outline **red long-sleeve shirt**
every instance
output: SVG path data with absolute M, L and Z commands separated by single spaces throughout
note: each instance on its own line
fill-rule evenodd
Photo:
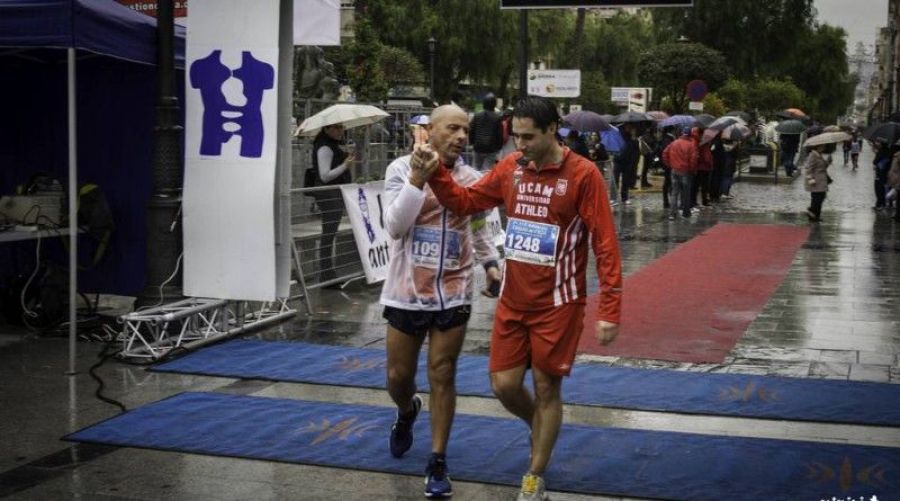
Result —
M 507 156 L 479 181 L 465 188 L 454 183 L 447 169 L 442 168 L 429 179 L 429 184 L 442 205 L 460 215 L 471 214 L 504 204 L 508 219 L 505 247 L 506 269 L 501 299 L 507 306 L 519 310 L 536 310 L 568 303 L 584 303 L 587 295 L 585 270 L 588 256 L 588 240 L 594 251 L 600 283 L 599 320 L 620 323 L 622 277 L 620 253 L 605 183 L 595 164 L 565 149 L 561 164 L 543 165 L 539 171 L 532 162 L 526 167 L 519 165 L 520 152 Z

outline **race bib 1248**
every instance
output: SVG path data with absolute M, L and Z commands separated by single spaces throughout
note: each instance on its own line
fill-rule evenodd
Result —
M 555 225 L 509 218 L 507 224 L 505 247 L 505 258 L 517 261 L 546 266 L 554 266 L 556 262 L 556 246 L 559 234 L 559 227 Z

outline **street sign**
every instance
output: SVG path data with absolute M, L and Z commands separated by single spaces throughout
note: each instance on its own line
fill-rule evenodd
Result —
M 689 103 L 689 110 L 694 111 L 701 111 L 701 113 L 704 109 L 704 103 L 701 101 L 697 102 L 693 101 Z
M 702 101 L 708 93 L 708 88 L 706 83 L 702 80 L 693 80 L 687 84 L 686 89 L 688 95 L 691 101 L 696 102 Z
M 527 90 L 529 95 L 541 96 L 558 98 L 569 97 L 580 97 L 580 70 L 528 70 L 527 79 Z
M 611 101 L 618 105 L 625 106 L 631 111 L 644 112 L 648 104 L 651 100 L 652 92 L 652 88 L 611 87 Z
M 544 9 L 551 8 L 605 8 L 632 7 L 693 7 L 693 0 L 501 0 L 500 4 L 502 9 L 519 9 L 540 8 Z

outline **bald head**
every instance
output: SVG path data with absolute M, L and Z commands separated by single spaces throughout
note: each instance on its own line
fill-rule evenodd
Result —
M 429 143 L 438 154 L 445 165 L 454 165 L 457 159 L 464 149 L 468 138 L 469 122 L 467 113 L 461 108 L 455 104 L 441 105 L 434 109 L 430 116 L 429 131 Z
M 436 122 L 445 121 L 453 117 L 460 118 L 461 116 L 464 120 L 468 121 L 468 116 L 462 108 L 455 104 L 446 104 L 438 107 L 433 110 L 430 116 L 430 124 L 435 124 Z

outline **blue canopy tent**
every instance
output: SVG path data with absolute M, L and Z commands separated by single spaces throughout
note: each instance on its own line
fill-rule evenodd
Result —
M 151 169 L 156 92 L 156 20 L 110 0 L 0 0 L 0 95 L 4 96 L 3 118 L 0 122 L 0 193 L 7 193 L 39 172 L 69 182 L 69 213 L 74 214 L 78 184 L 97 183 L 106 195 L 116 227 L 106 257 L 97 268 L 80 274 L 82 290 L 136 295 L 144 287 L 145 207 L 152 191 Z M 74 372 L 75 296 L 79 284 L 75 265 L 78 254 L 75 218 L 70 218 L 70 371 Z M 176 26 L 176 66 L 184 67 L 184 29 Z M 183 82 L 183 72 L 179 72 L 177 82 Z M 183 84 L 177 87 L 183 94 Z

